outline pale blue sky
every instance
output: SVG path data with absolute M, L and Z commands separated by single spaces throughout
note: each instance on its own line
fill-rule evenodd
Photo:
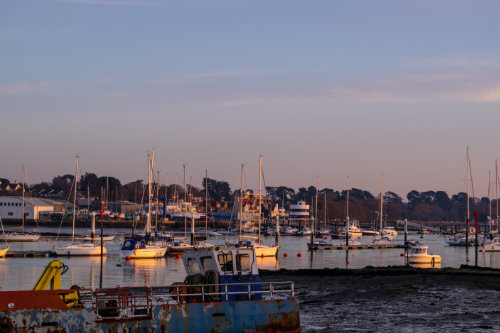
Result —
M 4 0 L 0 2 L 0 157 L 0 177 L 19 180 L 25 162 L 30 183 L 49 181 L 56 175 L 74 172 L 74 155 L 80 152 L 82 171 L 116 176 L 124 183 L 145 177 L 146 153 L 156 147 L 156 167 L 173 182 L 177 172 L 181 178 L 184 162 L 195 186 L 199 186 L 206 167 L 211 178 L 228 180 L 233 188 L 239 187 L 240 163 L 246 163 L 246 186 L 256 188 L 258 153 L 263 153 L 266 184 L 296 187 L 314 185 L 319 174 L 321 187 L 344 188 L 346 176 L 350 175 L 352 186 L 379 193 L 380 172 L 384 172 L 385 188 L 404 196 L 411 190 L 447 190 L 450 194 L 465 190 L 465 148 L 470 145 L 476 195 L 487 196 L 488 170 L 494 171 L 494 160 L 500 157 L 498 146 L 500 119 L 500 46 L 498 42 L 500 1 L 206 1 L 66 0 Z

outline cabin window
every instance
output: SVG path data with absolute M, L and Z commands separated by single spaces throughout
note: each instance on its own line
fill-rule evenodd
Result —
M 236 267 L 237 271 L 250 271 L 251 269 L 250 262 L 250 258 L 248 254 L 238 254 L 236 257 Z
M 223 272 L 232 272 L 233 270 L 232 253 L 227 253 L 225 254 L 220 254 L 218 255 L 218 259 L 220 267 Z
M 190 275 L 195 274 L 201 273 L 201 271 L 198 263 L 196 259 L 188 259 L 187 263 L 188 269 L 188 271 Z
M 204 272 L 211 271 L 209 270 L 217 271 L 217 267 L 215 262 L 213 258 L 209 256 L 207 257 L 203 257 L 201 258 L 201 262 Z
M 8 216 L 13 216 L 13 212 L 8 212 Z

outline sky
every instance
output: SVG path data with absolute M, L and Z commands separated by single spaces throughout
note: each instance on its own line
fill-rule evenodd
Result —
M 159 170 L 162 183 L 183 183 L 183 164 L 186 164 L 187 181 L 199 187 L 207 169 L 209 178 L 228 181 L 233 189 L 239 188 L 241 164 L 245 164 L 244 188 L 258 189 L 258 156 L 262 153 L 265 185 L 297 188 L 315 185 L 343 190 L 349 175 L 351 186 L 379 194 L 382 172 L 384 176 L 384 189 L 405 197 L 409 191 L 443 190 L 451 194 L 466 190 L 466 149 L 469 145 L 475 196 L 488 196 L 488 171 L 495 177 L 495 160 L 500 158 L 498 146 L 500 119 L 500 46 L 498 42 L 500 2 L 492 0 L 417 1 L 361 0 L 340 1 L 178 0 L 4 0 L 0 2 L 0 179 L 21 180 L 21 164 L 25 165 L 28 182 L 32 184 L 75 172 L 75 154 L 80 155 L 80 171 L 117 177 L 123 183 L 146 178 L 147 155 L 155 148 L 155 170 Z

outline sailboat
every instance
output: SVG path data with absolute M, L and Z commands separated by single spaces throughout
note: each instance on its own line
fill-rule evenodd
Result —
M 258 242 L 254 243 L 251 245 L 254 249 L 256 257 L 276 256 L 279 245 L 273 246 L 269 246 L 261 243 L 261 230 L 262 208 L 262 154 L 259 157 L 259 211 L 258 234 Z
M 79 157 L 77 153 L 76 158 L 76 168 L 74 180 L 75 185 L 74 190 L 73 210 L 72 231 L 72 243 L 63 245 L 58 245 L 54 246 L 54 250 L 58 256 L 101 256 L 101 247 L 102 249 L 102 255 L 106 254 L 106 247 L 92 243 L 75 243 L 75 231 L 76 209 L 77 180 L 78 175 Z
M 382 240 L 384 237 L 390 240 L 398 236 L 398 234 L 394 227 L 390 227 L 390 226 L 383 227 L 383 200 L 384 196 L 383 183 L 383 173 L 381 176 L 381 187 L 380 208 L 380 235 L 382 236 Z
M 446 240 L 447 244 L 451 246 L 469 246 L 473 245 L 473 238 L 469 237 L 470 229 L 469 231 L 470 205 L 470 189 L 469 187 L 472 182 L 472 178 L 470 174 L 470 163 L 469 146 L 467 146 L 466 155 L 466 179 L 467 185 L 466 183 L 467 190 L 466 195 L 467 193 L 466 202 L 466 226 L 465 235 L 461 233 L 457 233 L 452 237 Z
M 40 236 L 39 234 L 25 233 L 24 229 L 25 221 L 25 169 L 23 163 L 22 168 L 22 201 L 21 205 L 22 209 L 22 227 L 21 225 L 22 233 L 15 232 L 3 233 L 0 237 L 0 239 L 11 242 L 35 242 L 39 240 Z
M 129 238 L 125 239 L 120 250 L 120 256 L 126 259 L 149 258 L 159 258 L 164 257 L 167 250 L 166 244 L 157 242 L 151 242 L 151 214 L 152 192 L 151 188 L 154 156 L 154 149 L 151 157 L 148 153 L 148 209 L 146 227 L 145 237 L 137 238 Z
M 5 244 L 6 244 L 5 248 L 0 248 L 0 257 L 4 257 L 9 249 L 9 245 L 7 241 L 8 240 L 5 240 Z M 3 227 L 3 223 L 0 217 L 0 222 L 2 229 L 2 235 L 5 236 L 5 232 Z

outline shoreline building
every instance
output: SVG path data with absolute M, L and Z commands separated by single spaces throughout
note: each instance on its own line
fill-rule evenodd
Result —
M 64 204 L 62 202 L 54 200 L 41 198 L 28 197 L 24 199 L 24 211 L 25 219 L 30 220 L 39 220 L 41 215 L 54 212 L 63 211 Z M 5 220 L 10 219 L 22 219 L 23 205 L 22 197 L 14 196 L 0 196 L 0 217 Z
M 310 206 L 305 203 L 305 202 L 301 200 L 301 201 L 294 205 L 290 205 L 290 210 L 289 214 L 290 218 L 290 223 L 293 224 L 297 224 L 300 226 L 305 225 L 309 222 L 310 216 Z

